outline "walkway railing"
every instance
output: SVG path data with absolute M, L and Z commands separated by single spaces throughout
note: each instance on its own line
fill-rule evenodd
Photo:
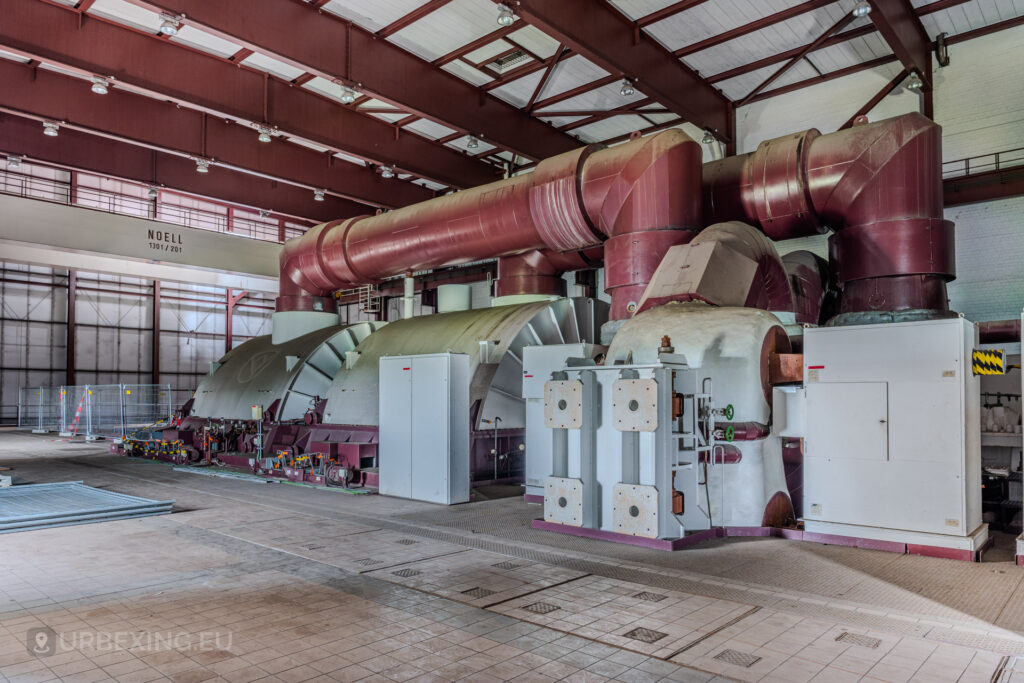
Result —
M 1024 165 L 1024 148 L 1016 148 L 1008 150 L 943 162 L 943 178 L 948 179 L 989 172 Z

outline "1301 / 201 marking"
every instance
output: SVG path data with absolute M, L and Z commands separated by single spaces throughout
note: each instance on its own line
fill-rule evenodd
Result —
M 169 231 L 148 229 L 149 246 L 152 250 L 169 252 L 170 253 L 181 253 L 182 249 L 182 237 L 181 233 Z

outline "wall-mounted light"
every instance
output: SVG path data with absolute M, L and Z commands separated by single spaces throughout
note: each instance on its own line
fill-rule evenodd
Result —
M 90 80 L 92 81 L 91 90 L 94 94 L 104 95 L 108 93 L 108 87 L 109 83 L 107 79 L 98 77 L 94 77 Z
M 325 201 L 325 194 L 326 190 L 322 189 L 314 189 L 314 200 L 320 202 Z
M 43 132 L 45 136 L 55 137 L 59 135 L 59 124 L 52 122 L 43 122 Z
M 173 36 L 177 34 L 180 26 L 178 18 L 172 15 L 164 14 L 160 14 L 161 23 L 159 30 L 160 33 L 167 36 Z
M 701 142 L 706 145 L 714 144 L 717 140 L 711 130 L 705 129 Z
M 923 83 L 917 73 L 918 72 L 912 72 L 906 82 L 904 87 L 908 90 L 914 92 L 919 92 L 923 87 Z
M 380 167 L 380 173 L 382 178 L 389 179 L 393 178 L 395 174 L 394 170 L 391 166 L 385 165 Z
M 353 89 L 349 87 L 344 87 L 340 97 L 341 101 L 345 104 L 351 104 L 358 98 L 358 93 Z
M 633 84 L 631 80 L 627 78 L 623 80 L 620 89 L 619 94 L 624 97 L 628 97 L 635 94 L 635 89 Z
M 196 167 L 196 172 L 201 173 L 209 173 L 210 160 L 198 158 L 195 159 Z
M 497 20 L 498 25 L 505 27 L 511 26 L 515 20 L 512 10 L 506 4 L 498 4 L 497 7 L 498 11 Z
M 266 126 L 261 125 L 257 125 L 258 135 L 258 141 L 262 143 L 268 143 L 272 141 L 272 129 Z
M 6 160 L 7 164 L 7 168 L 12 170 L 20 168 L 22 161 L 20 157 L 14 156 L 8 156 Z
M 863 0 L 861 0 L 855 4 L 851 12 L 852 16 L 856 18 L 860 18 L 866 16 L 871 13 L 872 9 L 869 3 Z
M 159 191 L 157 187 L 153 186 L 149 186 L 148 191 L 148 197 L 151 199 L 157 199 L 159 195 Z
M 471 135 L 468 139 L 466 145 L 468 149 L 477 149 L 479 146 L 479 141 L 477 137 Z

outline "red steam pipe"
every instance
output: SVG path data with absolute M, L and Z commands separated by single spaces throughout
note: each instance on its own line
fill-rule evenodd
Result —
M 599 246 L 582 251 L 561 253 L 548 250 L 535 250 L 510 256 L 500 257 L 497 262 L 496 296 L 531 294 L 565 296 L 565 281 L 560 277 L 563 272 L 599 267 L 603 256 L 603 248 Z
M 1010 319 L 1008 320 L 986 321 L 977 323 L 979 334 L 979 342 L 983 344 L 1004 343 L 1013 343 L 1021 341 L 1021 319 Z
M 281 295 L 277 301 L 277 311 L 304 310 L 323 304 L 323 298 L 334 290 L 369 284 L 406 272 L 450 266 L 488 258 L 514 256 L 543 249 L 554 253 L 580 251 L 600 244 L 603 236 L 609 237 L 605 252 L 607 290 L 612 294 L 611 318 L 627 318 L 668 247 L 688 240 L 700 227 L 701 147 L 676 129 L 605 150 L 586 147 L 542 161 L 533 172 L 377 215 L 330 222 L 314 227 L 300 238 L 287 242 L 281 256 Z M 531 256 L 523 258 L 518 268 L 519 277 L 508 276 L 504 294 L 518 293 L 512 285 L 516 278 L 526 289 L 551 286 L 550 280 L 523 277 L 523 263 L 530 265 Z M 539 265 L 554 264 L 551 256 L 531 258 Z M 557 261 L 573 258 L 559 255 Z
M 932 316 L 947 313 L 946 283 L 955 277 L 953 224 L 942 217 L 941 128 L 918 113 L 909 114 L 824 135 L 811 130 L 763 142 L 755 152 L 706 164 L 703 172 L 704 215 L 706 224 L 739 219 L 758 226 L 775 241 L 833 230 L 829 248 L 842 294 L 840 314 L 865 314 L 875 312 L 923 311 Z

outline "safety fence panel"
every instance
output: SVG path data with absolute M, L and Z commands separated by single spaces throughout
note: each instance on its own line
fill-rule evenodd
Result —
M 124 437 L 130 430 L 154 424 L 171 416 L 175 408 L 172 392 L 168 384 L 111 384 L 50 387 L 21 388 L 19 395 L 19 426 L 37 431 L 56 431 L 65 436 L 84 436 L 88 439 Z

